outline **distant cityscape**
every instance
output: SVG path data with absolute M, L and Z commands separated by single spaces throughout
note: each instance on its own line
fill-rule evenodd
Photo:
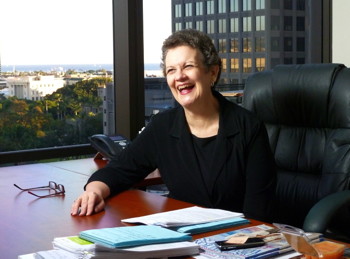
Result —
M 24 72 L 38 71 L 49 72 L 55 71 L 58 72 L 64 72 L 69 70 L 73 70 L 77 72 L 83 72 L 91 70 L 99 70 L 103 69 L 109 71 L 113 71 L 113 64 L 44 64 L 40 65 L 2 65 L 0 71 L 4 73 L 15 72 L 13 71 Z M 160 64 L 152 63 L 154 64 L 145 64 L 145 71 L 153 71 L 160 70 Z

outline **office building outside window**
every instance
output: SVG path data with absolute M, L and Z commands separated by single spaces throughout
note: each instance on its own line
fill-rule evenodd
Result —
M 240 51 L 239 48 L 239 39 L 237 38 L 233 38 L 231 39 L 231 43 L 230 46 L 231 44 L 230 50 L 231 48 L 231 53 L 238 53 Z
M 237 12 L 239 11 L 238 6 L 238 1 L 240 0 L 230 0 L 230 12 Z
M 252 10 L 251 1 L 253 0 L 243 0 L 243 11 L 248 11 Z
M 261 15 L 263 16 L 256 16 L 256 31 L 265 31 L 265 16 Z
M 207 3 L 207 13 L 208 15 L 213 14 L 214 14 L 214 0 L 208 0 Z
M 192 16 L 192 3 L 186 3 L 185 8 L 185 15 L 186 17 L 191 16 Z
M 218 21 L 219 31 L 217 32 L 221 33 L 225 33 L 227 32 L 226 19 L 219 19 Z
M 243 43 L 243 52 L 252 52 L 252 39 L 248 37 L 245 37 L 242 39 Z
M 265 70 L 266 65 L 265 67 L 266 59 L 264 58 L 256 58 L 255 65 L 256 63 L 256 69 L 257 71 L 261 71 Z
M 260 10 L 265 9 L 265 0 L 256 0 L 256 10 Z
M 230 21 L 230 31 L 231 33 L 235 33 L 239 32 L 239 18 L 231 18 Z
M 176 4 L 174 10 L 175 8 L 175 17 L 177 18 L 182 17 L 182 11 L 181 6 L 182 8 L 181 4 Z
M 222 72 L 225 73 L 227 72 L 227 60 L 225 59 L 220 60 L 222 61 Z
M 243 32 L 248 32 L 252 31 L 252 21 L 251 23 L 252 17 L 243 17 Z
M 251 73 L 252 71 L 252 59 L 250 58 L 243 58 L 243 72 L 246 73 Z
M 218 0 L 218 13 L 225 13 L 227 12 L 226 5 L 226 0 Z
M 237 58 L 231 58 L 231 63 L 230 61 L 231 65 L 230 69 L 232 73 L 239 73 L 239 59 Z
M 204 32 L 203 21 L 196 21 L 196 30 L 198 30 Z
M 219 50 L 218 48 L 219 53 L 225 53 L 227 52 L 226 48 L 227 50 L 226 45 L 226 39 L 220 39 L 218 40 L 219 44 Z
M 207 33 L 209 34 L 213 34 L 215 31 L 215 21 L 213 20 L 208 20 L 207 23 Z
M 192 29 L 193 27 L 192 26 L 192 22 L 186 22 L 185 24 L 185 28 L 188 29 Z
M 293 29 L 293 17 L 291 16 L 285 16 L 284 19 L 284 30 L 287 31 L 292 31 Z
M 255 37 L 255 51 L 258 52 L 264 52 L 266 51 L 265 42 L 265 37 L 263 36 L 259 36 L 261 37 Z
M 285 63 L 284 57 L 291 58 L 292 62 L 303 61 L 309 63 L 318 62 L 323 57 L 321 45 L 316 44 L 315 36 L 321 39 L 322 33 L 322 5 L 319 1 L 307 0 L 296 0 L 292 1 L 278 0 L 206 0 L 172 0 L 173 5 L 182 4 L 184 10 L 186 3 L 195 3 L 196 9 L 200 9 L 203 1 L 203 15 L 197 15 L 202 12 L 196 11 L 191 20 L 198 30 L 206 32 L 212 39 L 222 59 L 227 59 L 229 66 L 226 73 L 221 74 L 222 82 L 234 82 L 243 83 L 249 75 L 248 71 L 255 72 L 272 68 L 276 65 Z M 175 23 L 182 21 L 183 25 L 190 17 L 177 18 L 173 17 Z M 226 44 L 222 43 L 225 36 Z M 231 69 L 233 63 L 235 68 Z M 235 75 L 231 74 L 235 70 Z
M 196 4 L 196 16 L 200 16 L 203 15 L 203 2 L 198 2 L 194 3 Z

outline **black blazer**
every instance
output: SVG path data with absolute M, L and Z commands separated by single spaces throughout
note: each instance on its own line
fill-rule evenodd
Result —
M 123 151 L 117 159 L 112 161 L 104 168 L 99 170 L 90 177 L 89 182 L 97 180 L 105 182 L 111 188 L 111 193 L 115 194 L 129 188 L 135 183 L 141 180 L 158 167 L 164 182 L 169 190 L 169 197 L 207 207 L 218 208 L 244 213 L 246 217 L 270 221 L 273 212 L 276 175 L 272 156 L 265 127 L 252 113 L 233 103 L 228 101 L 219 93 L 213 92 L 218 99 L 220 104 L 219 130 L 211 166 L 212 176 L 211 184 L 208 189 L 202 179 L 196 158 L 190 132 L 185 117 L 183 108 L 179 107 L 157 114 L 137 138 L 132 143 L 128 148 Z

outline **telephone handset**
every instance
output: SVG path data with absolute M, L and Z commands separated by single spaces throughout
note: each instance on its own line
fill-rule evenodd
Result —
M 92 146 L 104 157 L 109 160 L 117 156 L 130 142 L 129 140 L 122 136 L 121 135 L 109 136 L 102 134 L 96 134 L 88 138 L 90 141 Z

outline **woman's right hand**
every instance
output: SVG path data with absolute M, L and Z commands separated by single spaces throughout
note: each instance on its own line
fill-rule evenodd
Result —
M 109 194 L 109 187 L 105 184 L 101 182 L 91 182 L 86 186 L 86 190 L 73 202 L 71 209 L 71 215 L 76 216 L 76 215 L 81 216 L 88 216 L 94 214 L 92 213 L 97 213 L 103 210 L 105 206 L 104 198 L 106 198 Z

